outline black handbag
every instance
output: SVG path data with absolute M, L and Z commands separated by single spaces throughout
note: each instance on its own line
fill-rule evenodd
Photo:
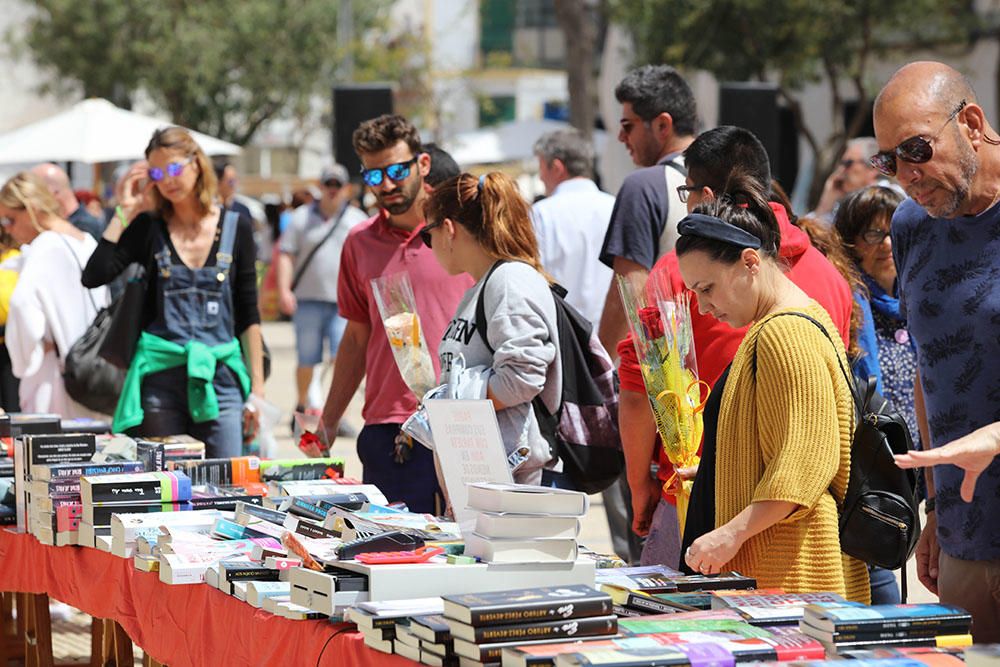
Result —
M 63 380 L 67 392 L 73 400 L 91 410 L 110 415 L 114 414 L 122 389 L 126 373 L 122 369 L 102 358 L 100 351 L 111 328 L 112 320 L 112 308 L 108 307 L 100 310 L 94 320 L 81 337 L 72 345 L 64 360 Z
M 110 314 L 106 332 L 99 349 L 99 355 L 106 360 L 119 368 L 127 371 L 131 363 L 142 328 L 142 316 L 147 288 L 146 269 L 142 264 L 133 263 L 124 271 L 125 281 L 124 290 L 108 308 Z
M 863 392 L 859 390 L 853 376 L 845 367 L 838 352 L 838 361 L 850 388 L 856 411 L 856 423 L 852 442 L 849 481 L 844 500 L 839 506 L 839 532 L 841 551 L 863 562 L 892 570 L 902 568 L 914 551 L 921 532 L 916 491 L 916 472 L 911 469 L 903 470 L 894 463 L 893 454 L 906 454 L 912 447 L 911 435 L 905 422 L 898 414 L 886 412 L 887 402 L 876 392 L 874 382 L 869 379 Z M 785 312 L 777 315 L 794 315 L 808 320 L 820 329 L 836 350 L 836 346 L 826 329 L 811 316 L 797 312 Z M 756 348 L 752 364 L 756 372 Z

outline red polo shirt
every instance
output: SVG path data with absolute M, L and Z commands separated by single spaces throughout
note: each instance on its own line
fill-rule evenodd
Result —
M 781 238 L 779 253 L 782 262 L 788 267 L 787 276 L 806 293 L 826 309 L 840 332 L 846 347 L 849 337 L 851 313 L 853 301 L 848 283 L 820 251 L 813 247 L 807 234 L 789 221 L 785 210 L 781 205 L 772 203 L 771 207 L 779 223 Z M 748 328 L 735 329 L 709 315 L 699 313 L 696 295 L 692 293 L 690 311 L 699 378 L 713 387 L 733 358 Z M 619 369 L 622 390 L 646 393 L 634 346 L 630 335 L 618 344 L 617 349 L 621 359 Z M 676 252 L 672 250 L 656 261 L 651 273 L 665 272 L 675 293 L 686 290 L 679 272 Z M 674 470 L 658 442 L 659 479 L 666 481 Z M 664 498 L 674 503 L 674 497 L 665 494 Z
M 434 366 L 436 377 L 440 372 L 437 349 L 446 327 L 455 313 L 459 300 L 474 283 L 468 274 L 450 276 L 437 262 L 431 249 L 422 244 L 419 234 L 422 224 L 411 232 L 389 225 L 387 212 L 383 210 L 379 214 L 356 226 L 348 234 L 342 253 L 337 293 L 339 314 L 347 319 L 369 324 L 371 332 L 366 352 L 366 373 L 365 400 L 362 414 L 366 424 L 401 423 L 416 410 L 417 400 L 402 379 L 390 348 L 370 283 L 372 279 L 407 271 L 413 289 L 424 337 Z

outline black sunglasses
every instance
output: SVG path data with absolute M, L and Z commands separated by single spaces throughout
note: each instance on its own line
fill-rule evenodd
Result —
M 421 240 L 428 248 L 432 248 L 432 238 L 430 232 L 430 230 L 442 225 L 444 221 L 442 220 L 431 224 L 424 227 L 419 233 Z
M 937 140 L 945 128 L 967 106 L 967 102 L 964 98 L 957 107 L 949 116 L 941 128 L 934 136 L 927 138 L 918 135 L 905 140 L 891 150 L 878 152 L 870 158 L 871 165 L 881 173 L 887 176 L 895 176 L 897 172 L 897 157 L 905 162 L 913 164 L 922 164 L 928 162 L 933 156 L 933 150 L 932 143 Z

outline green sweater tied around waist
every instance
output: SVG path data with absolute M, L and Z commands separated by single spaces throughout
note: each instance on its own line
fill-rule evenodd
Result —
M 142 383 L 146 376 L 181 366 L 187 366 L 187 393 L 189 410 L 193 420 L 199 424 L 219 418 L 218 400 L 213 382 L 218 363 L 225 364 L 234 372 L 240 383 L 244 398 L 250 394 L 251 380 L 242 357 L 239 341 L 235 338 L 228 343 L 212 346 L 193 340 L 183 346 L 144 331 L 140 336 L 133 359 L 125 379 L 123 388 L 113 419 L 113 430 L 120 434 L 144 421 L 141 393 Z

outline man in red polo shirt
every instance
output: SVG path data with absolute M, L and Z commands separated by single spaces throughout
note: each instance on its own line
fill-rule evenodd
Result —
M 348 322 L 336 360 L 331 388 L 323 410 L 321 436 L 335 439 L 340 420 L 363 378 L 367 377 L 362 415 L 365 424 L 357 439 L 357 450 L 363 466 L 363 482 L 377 485 L 390 501 L 404 501 L 412 512 L 441 513 L 432 452 L 400 433 L 400 424 L 417 409 L 418 398 L 409 390 L 397 368 L 371 288 L 370 280 L 406 271 L 412 285 L 425 340 L 435 367 L 435 377 L 439 374 L 437 347 L 462 295 L 473 283 L 468 275 L 451 276 L 443 270 L 430 249 L 423 244 L 418 233 L 424 227 L 423 203 L 427 195 L 423 185 L 430 168 L 430 157 L 422 151 L 420 137 L 415 127 L 401 116 L 385 115 L 364 123 L 353 133 L 353 146 L 363 165 L 363 178 L 381 206 L 378 214 L 353 228 L 344 243 L 337 292 L 340 313 Z
M 621 392 L 619 418 L 634 516 L 633 531 L 647 537 L 641 560 L 642 564 L 663 564 L 678 568 L 681 544 L 674 497 L 662 491 L 663 485 L 675 472 L 660 446 L 631 337 L 619 342 Z M 729 175 L 737 170 L 745 171 L 764 184 L 772 182 L 767 152 L 757 137 L 747 130 L 732 126 L 722 126 L 699 135 L 683 154 L 688 171 L 685 187 L 678 188 L 690 212 L 699 204 L 724 192 Z M 788 268 L 788 277 L 827 310 L 847 345 L 853 300 L 848 284 L 837 270 L 811 243 L 805 232 L 792 224 L 783 206 L 771 204 L 781 231 L 780 258 Z M 699 313 L 696 296 L 692 295 L 690 310 L 693 336 L 700 379 L 713 386 L 731 362 L 748 328 L 735 329 L 707 314 Z M 676 293 L 686 290 L 678 271 L 676 253 L 672 251 L 657 260 L 650 277 L 662 275 Z M 689 528 L 693 528 L 691 520 L 702 489 L 695 488 L 689 508 Z M 657 478 L 650 475 L 650 460 L 658 458 L 659 470 Z M 714 496 L 714 474 L 710 486 L 706 495 Z

